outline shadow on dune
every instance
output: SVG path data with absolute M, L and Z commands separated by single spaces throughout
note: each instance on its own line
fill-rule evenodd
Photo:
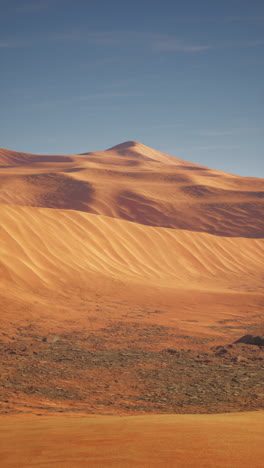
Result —
M 73 162 L 73 159 L 71 157 L 67 156 L 55 156 L 57 155 L 52 156 L 46 155 L 48 156 L 42 155 L 30 155 L 29 158 L 29 162 L 34 163 L 39 163 L 37 162 L 45 163 L 49 162 L 54 163 L 69 163 Z
M 130 191 L 124 191 L 119 194 L 117 201 L 119 217 L 123 219 L 146 225 L 209 233 L 219 236 L 231 237 L 264 238 L 263 203 L 254 200 L 246 202 L 236 202 L 228 201 L 229 196 L 228 193 L 226 202 L 216 202 L 198 203 L 195 205 L 191 205 L 187 202 L 179 204 L 175 204 L 173 199 L 170 204 L 155 199 L 151 199 Z M 198 187 L 190 187 L 190 195 L 200 198 L 206 198 L 211 192 L 210 188 Z M 263 196 L 263 192 L 250 192 L 251 197 L 260 198 Z M 248 200 L 247 192 L 241 193 L 246 195 Z M 218 190 L 212 189 L 213 192 Z
M 250 198 L 264 198 L 264 191 L 244 191 L 232 190 L 222 189 L 217 187 L 213 187 L 202 185 L 189 185 L 181 188 L 183 192 L 193 197 L 197 198 L 211 196 L 215 196 L 223 198 L 227 200 L 233 199 L 231 197 L 242 198 L 247 200 Z
M 28 203 L 25 197 L 21 200 L 21 204 L 16 201 L 17 204 L 47 208 L 66 209 L 89 212 L 93 213 L 93 210 L 90 206 L 94 198 L 95 191 L 92 184 L 87 181 L 76 180 L 62 173 L 43 173 L 23 176 L 19 180 L 24 184 L 24 193 L 28 195 L 29 198 Z
M 85 168 L 79 167 L 75 168 L 71 168 L 63 170 L 64 173 L 71 173 L 80 172 L 85 170 Z
M 189 165 L 191 166 L 181 165 L 177 165 L 177 168 L 181 170 L 190 171 L 208 171 L 210 170 L 206 167 L 194 166 Z

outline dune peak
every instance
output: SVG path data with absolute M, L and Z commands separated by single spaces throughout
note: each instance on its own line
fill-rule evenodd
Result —
M 108 149 L 107 151 L 114 150 L 116 150 L 121 149 L 119 150 L 130 148 L 144 146 L 146 146 L 138 142 L 133 140 L 129 140 L 114 146 Z

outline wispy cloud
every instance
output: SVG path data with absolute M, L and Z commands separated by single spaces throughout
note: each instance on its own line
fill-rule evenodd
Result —
M 171 35 L 147 32 L 135 31 L 123 31 L 125 30 L 107 32 L 89 31 L 90 32 L 77 30 L 58 33 L 50 36 L 50 40 L 66 41 L 73 42 L 81 42 L 88 45 L 90 44 L 94 45 L 112 47 L 124 46 L 128 48 L 133 48 L 150 51 L 154 53 L 175 53 L 179 52 L 186 53 L 200 53 L 221 48 L 244 47 L 255 47 L 264 45 L 264 39 L 245 40 L 210 44 L 202 44 L 197 42 L 183 40 Z
M 121 31 L 103 32 L 69 31 L 53 35 L 53 39 L 67 41 L 79 41 L 98 45 L 109 46 L 115 46 L 124 45 L 128 47 L 133 47 L 150 50 L 153 52 L 201 52 L 212 48 L 211 45 L 206 45 L 189 42 L 164 34 L 149 33 L 137 31 Z
M 76 101 L 85 101 L 93 99 L 100 99 L 118 97 L 133 97 L 142 96 L 142 93 L 134 92 L 114 92 L 112 93 L 99 93 L 89 94 L 75 98 Z
M 54 7 L 54 3 L 58 0 L 34 0 L 36 1 L 22 2 L 16 7 L 15 6 L 15 11 L 18 13 L 28 13 L 41 12 L 50 8 L 52 4 Z
M 175 16 L 174 21 L 178 23 L 186 23 L 186 24 L 190 23 L 198 24 L 203 23 L 207 23 L 211 24 L 215 23 L 240 22 L 246 22 L 259 23 L 264 22 L 264 16 L 244 16 L 234 15 L 232 16 L 199 16 L 191 17 L 193 16 L 180 17 L 176 17 Z
M 195 134 L 197 134 L 201 136 L 212 137 L 233 136 L 238 135 L 242 133 L 249 133 L 256 132 L 260 131 L 263 132 L 263 128 L 253 127 L 245 127 L 241 128 L 235 128 L 228 130 L 203 130 L 195 132 Z
M 190 146 L 182 146 L 170 148 L 169 147 L 163 150 L 164 151 L 168 154 L 174 155 L 180 157 L 180 154 L 183 153 L 195 154 L 195 152 L 206 151 L 219 151 L 232 150 L 236 150 L 241 149 L 241 146 L 237 145 L 213 145 L 203 146 L 194 145 Z
M 92 93 L 84 95 L 78 96 L 74 96 L 70 98 L 46 100 L 39 103 L 39 104 L 44 106 L 49 105 L 56 105 L 60 104 L 64 105 L 79 103 L 96 100 L 100 100 L 117 98 L 138 97 L 142 96 L 142 93 L 134 92 L 109 92 L 105 93 L 103 92 L 99 92 L 97 93 Z
M 152 125 L 151 128 L 181 128 L 186 125 L 179 123 L 168 123 L 166 124 L 167 123 L 163 124 Z
M 116 32 L 98 32 L 96 31 L 92 32 L 77 30 L 71 30 L 73 31 L 59 32 L 51 35 L 50 38 L 52 40 L 57 40 L 74 42 L 78 42 L 89 43 L 106 46 L 110 45 L 116 45 L 122 42 L 122 37 Z
M 150 38 L 150 48 L 155 52 L 185 52 L 189 53 L 202 52 L 214 48 L 210 45 L 194 44 L 190 43 L 171 37 L 162 36 L 157 35 Z
M 15 48 L 24 47 L 28 45 L 29 44 L 25 41 L 21 40 L 14 40 L 10 39 L 2 40 L 0 38 L 0 49 L 6 49 Z
M 230 47 L 228 48 L 235 47 L 255 47 L 264 45 L 264 39 L 258 39 L 256 40 L 237 41 L 228 42 L 223 44 L 223 47 Z
M 74 30 L 50 33 L 46 36 L 40 36 L 20 41 L 4 40 L 0 41 L 0 47 L 19 47 L 36 43 L 59 42 L 77 43 L 85 47 L 94 46 L 105 48 L 111 48 L 116 50 L 121 49 L 141 51 L 149 52 L 154 54 L 175 53 L 184 53 L 195 54 L 213 50 L 228 48 L 237 48 L 258 47 L 264 45 L 264 39 L 245 40 L 239 41 L 233 41 L 218 43 L 204 44 L 197 42 L 184 40 L 171 35 L 147 32 L 126 30 L 112 31 L 95 31 Z M 99 60 L 105 61 L 109 60 L 107 57 Z
M 115 57 L 104 57 L 96 59 L 92 62 L 92 67 L 96 66 L 100 66 L 111 65 L 120 61 L 120 59 L 121 58 L 113 56 Z M 87 64 L 86 65 L 87 67 Z
M 226 17 L 225 20 L 227 22 L 247 22 L 260 23 L 264 22 L 264 16 L 229 16 L 231 17 Z
M 125 88 L 133 86 L 134 82 L 133 79 L 125 79 L 121 80 L 111 81 L 104 84 L 103 89 L 108 89 L 106 90 L 112 89 L 116 89 Z
M 234 149 L 238 149 L 241 147 L 238 145 L 211 145 L 207 146 L 199 146 L 194 148 L 194 149 L 205 150 L 221 150 Z
M 201 136 L 215 137 L 220 136 L 229 136 L 237 134 L 240 131 L 236 129 L 235 130 L 231 130 L 215 131 L 203 131 L 195 132 Z

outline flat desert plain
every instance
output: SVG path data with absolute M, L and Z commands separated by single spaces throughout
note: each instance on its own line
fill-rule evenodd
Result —
M 263 322 L 264 224 L 264 180 L 225 173 L 169 156 L 130 140 L 105 151 L 73 155 L 35 155 L 0 149 L 0 229 L 1 373 L 0 377 L 1 467 L 147 466 L 263 467 L 264 407 L 264 326 Z
M 253 413 L 235 413 L 211 415 L 194 415 L 116 416 L 98 418 L 62 416 L 55 417 L 21 416 L 3 416 L 0 431 L 0 466 L 12 468 L 53 467 L 65 468 L 98 467 L 128 468 L 137 467 L 182 467 L 231 468 L 247 467 L 262 468 L 264 451 L 263 444 L 263 434 L 264 424 L 262 411 Z

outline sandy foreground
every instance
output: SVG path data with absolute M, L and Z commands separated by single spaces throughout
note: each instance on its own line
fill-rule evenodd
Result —
M 215 467 L 250 467 L 259 468 L 263 467 L 264 445 L 264 412 L 249 412 L 212 415 L 173 415 L 118 417 L 84 417 L 8 416 L 2 416 L 0 420 L 0 464 L 1 468 L 53 467 L 69 468 L 82 467 Z

